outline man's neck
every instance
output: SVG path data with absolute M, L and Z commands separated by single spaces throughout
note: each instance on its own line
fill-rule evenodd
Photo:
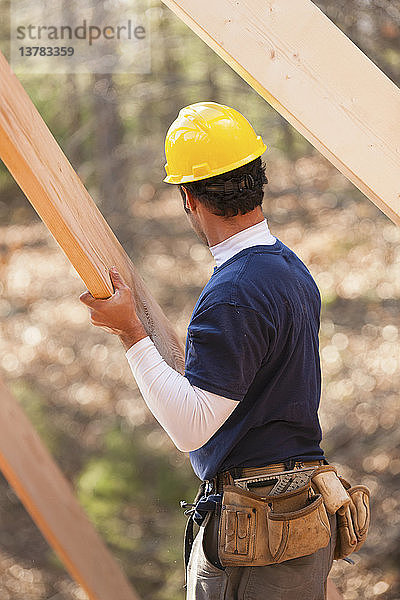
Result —
M 218 244 L 245 229 L 264 221 L 264 216 L 260 207 L 259 207 L 244 215 L 238 215 L 234 217 L 225 218 L 220 216 L 213 215 L 207 219 L 207 224 L 205 228 L 205 233 L 210 247 Z
M 275 245 L 277 239 L 270 233 L 267 222 L 264 218 L 264 220 L 243 230 L 242 230 L 216 245 L 209 247 L 210 251 L 214 258 L 216 263 L 216 267 L 220 267 L 224 263 L 232 257 L 246 248 L 260 245 L 265 246 Z

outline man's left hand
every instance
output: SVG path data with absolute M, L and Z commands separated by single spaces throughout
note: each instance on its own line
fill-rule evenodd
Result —
M 92 324 L 105 329 L 109 332 L 119 336 L 126 349 L 128 349 L 139 340 L 147 336 L 146 332 L 136 313 L 136 306 L 133 294 L 131 290 L 124 281 L 114 266 L 113 268 L 109 270 L 110 276 L 115 292 L 110 298 L 104 299 L 95 299 L 88 291 L 83 293 L 80 297 L 81 302 L 88 306 L 90 312 Z

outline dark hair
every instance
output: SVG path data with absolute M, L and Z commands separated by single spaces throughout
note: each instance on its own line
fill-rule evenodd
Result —
M 179 185 L 180 192 L 185 203 L 184 187 L 198 200 L 202 203 L 215 215 L 229 217 L 246 214 L 262 204 L 263 198 L 263 186 L 268 183 L 265 171 L 265 164 L 259 157 L 249 163 L 223 174 L 200 180 Z

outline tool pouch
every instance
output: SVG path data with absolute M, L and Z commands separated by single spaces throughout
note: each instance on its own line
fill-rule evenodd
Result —
M 328 544 L 330 539 L 330 525 L 321 494 L 313 494 L 310 481 L 306 484 L 294 491 L 274 496 L 261 497 L 235 486 L 224 486 L 218 540 L 218 555 L 222 566 L 264 566 L 311 554 Z
M 361 485 L 350 487 L 347 491 L 350 497 L 350 503 L 342 507 L 337 511 L 338 529 L 334 557 L 337 560 L 347 557 L 352 553 L 359 550 L 364 543 L 366 539 L 368 532 L 370 520 L 370 493 L 367 487 Z

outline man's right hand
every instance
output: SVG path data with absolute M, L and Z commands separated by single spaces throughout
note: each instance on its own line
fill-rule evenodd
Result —
M 110 276 L 115 292 L 110 298 L 104 299 L 96 299 L 87 291 L 80 296 L 80 301 L 87 305 L 90 311 L 92 325 L 104 328 L 108 332 L 119 336 L 126 349 L 128 349 L 139 340 L 148 336 L 136 312 L 136 305 L 132 291 L 124 281 L 114 266 L 109 272 Z

